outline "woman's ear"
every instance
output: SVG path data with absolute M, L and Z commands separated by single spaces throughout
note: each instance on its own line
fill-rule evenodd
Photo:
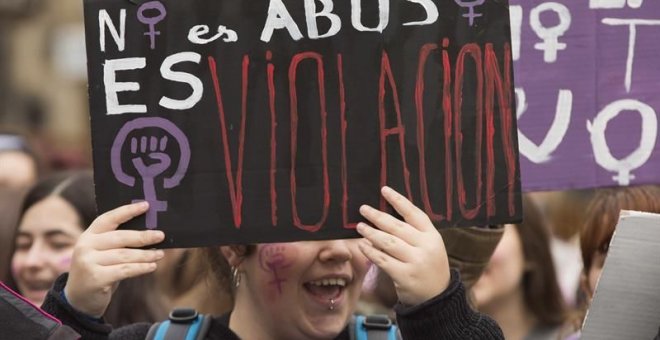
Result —
M 239 267 L 245 257 L 247 251 L 247 247 L 244 245 L 233 245 L 231 246 L 221 246 L 220 251 L 227 261 L 231 267 Z

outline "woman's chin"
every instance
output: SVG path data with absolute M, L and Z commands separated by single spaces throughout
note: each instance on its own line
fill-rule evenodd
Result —
M 318 316 L 313 318 L 309 318 L 307 335 L 311 339 L 334 339 L 343 331 L 347 324 L 346 317 L 338 314 L 333 314 Z

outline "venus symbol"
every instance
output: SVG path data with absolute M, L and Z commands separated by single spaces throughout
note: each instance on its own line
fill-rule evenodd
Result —
M 481 13 L 475 13 L 474 8 L 481 5 L 486 1 L 484 0 L 474 0 L 470 1 L 462 0 L 454 0 L 456 4 L 457 4 L 462 7 L 467 7 L 468 9 L 468 13 L 463 14 L 463 17 L 468 18 L 469 24 L 471 26 L 473 26 L 475 18 L 483 16 L 483 14 Z
M 146 214 L 146 229 L 155 229 L 158 225 L 158 213 L 168 211 L 168 205 L 166 201 L 157 199 L 157 188 L 162 178 L 162 189 L 170 189 L 179 185 L 188 168 L 191 153 L 188 140 L 182 131 L 170 121 L 160 117 L 148 117 L 146 118 L 138 118 L 128 122 L 122 127 L 115 138 L 111 152 L 111 167 L 116 178 L 122 183 L 130 187 L 134 187 L 136 183 L 136 178 L 126 173 L 122 166 L 122 160 L 126 158 L 131 162 L 124 162 L 132 165 L 141 179 L 142 185 L 143 198 L 135 198 L 132 202 L 144 200 L 150 203 L 150 209 Z M 171 148 L 170 143 L 176 143 L 179 149 L 179 155 L 175 163 L 172 154 L 168 153 Z M 178 165 L 171 178 L 164 175 L 174 164 Z M 129 153 L 124 151 L 124 145 L 128 138 L 131 133 Z M 164 136 L 156 137 L 155 133 Z

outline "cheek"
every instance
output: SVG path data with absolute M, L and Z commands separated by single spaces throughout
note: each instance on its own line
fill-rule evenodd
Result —
M 22 270 L 24 266 L 23 265 L 22 256 L 21 256 L 17 254 L 12 258 L 11 265 L 11 271 L 12 277 L 16 278 L 19 277 L 19 274 Z
M 52 256 L 52 266 L 58 275 L 65 272 L 69 271 L 71 264 L 72 260 L 72 256 L 73 250 L 69 250 L 57 254 Z
M 277 244 L 268 244 L 260 246 L 258 250 L 258 258 L 261 275 L 259 275 L 260 285 L 264 286 L 267 297 L 271 301 L 284 294 L 288 287 L 297 284 L 296 269 L 297 248 L 283 243 Z
M 57 266 L 58 269 L 63 272 L 69 270 L 72 260 L 71 256 L 66 256 L 60 260 Z

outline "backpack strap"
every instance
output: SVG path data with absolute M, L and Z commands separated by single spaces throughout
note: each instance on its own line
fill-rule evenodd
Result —
M 186 308 L 176 308 L 170 312 L 169 320 L 162 322 L 153 324 L 149 330 L 146 337 L 147 340 L 201 340 L 205 338 L 210 326 L 211 317 L 200 314 L 194 309 Z
M 357 340 L 395 340 L 400 339 L 397 326 L 393 324 L 390 318 L 385 315 L 370 315 L 368 316 L 353 316 L 350 325 L 351 325 L 349 331 L 352 339 Z

